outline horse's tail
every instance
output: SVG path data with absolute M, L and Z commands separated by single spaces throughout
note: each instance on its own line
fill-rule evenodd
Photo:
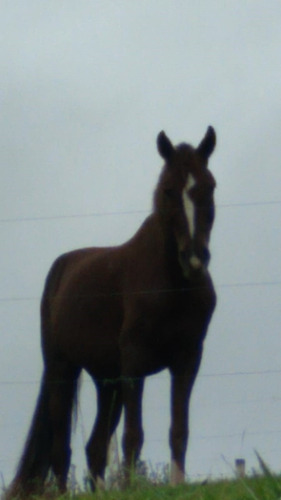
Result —
M 43 488 L 46 478 L 51 467 L 51 454 L 53 441 L 52 430 L 52 425 L 49 408 L 49 399 L 51 391 L 51 386 L 47 376 L 47 365 L 42 377 L 40 390 L 30 428 L 22 454 L 13 480 L 4 497 L 5 500 L 10 500 L 14 498 L 27 498 L 30 494 L 40 492 Z M 63 256 L 55 262 L 48 275 L 46 282 L 41 304 L 41 328 L 43 357 L 46 364 L 50 349 L 50 340 L 51 322 L 50 317 L 51 301 L 59 285 L 65 265 L 65 258 Z M 73 399 L 72 403 L 75 410 L 78 396 L 77 393 L 78 388 L 77 379 L 72 381 L 72 386 L 73 390 L 72 395 Z
M 44 374 L 43 375 L 39 394 L 33 418 L 24 448 L 23 453 L 18 465 L 15 477 L 5 496 L 5 500 L 17 497 L 28 496 L 28 494 L 34 491 L 39 491 L 45 480 L 50 466 L 51 448 L 52 444 L 51 427 L 48 408 L 48 389 Z

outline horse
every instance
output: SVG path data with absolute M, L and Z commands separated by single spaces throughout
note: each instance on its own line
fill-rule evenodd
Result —
M 209 242 L 215 214 L 214 194 L 215 180 L 208 167 L 208 160 L 215 147 L 216 137 L 213 127 L 209 126 L 197 148 L 185 143 L 174 146 L 163 130 L 157 137 L 158 151 L 164 163 L 154 194 L 153 210 L 132 238 L 120 246 L 87 248 L 71 251 L 58 257 L 47 276 L 41 303 L 41 333 L 44 367 L 38 399 L 25 447 L 7 497 L 17 494 L 24 497 L 43 488 L 48 472 L 52 471 L 60 491 L 65 492 L 71 456 L 70 440 L 72 411 L 76 400 L 78 379 L 82 369 L 86 370 L 95 384 L 97 393 L 97 413 L 92 432 L 86 447 L 87 462 L 93 487 L 104 477 L 109 443 L 124 408 L 124 429 L 122 443 L 125 470 L 132 471 L 139 458 L 144 438 L 142 424 L 142 397 L 145 377 L 165 369 L 169 370 L 171 377 L 171 423 L 169 437 L 171 453 L 171 484 L 183 482 L 185 478 L 185 457 L 189 432 L 188 419 L 190 396 L 201 361 L 204 340 L 216 303 L 216 295 L 208 267 L 210 259 Z

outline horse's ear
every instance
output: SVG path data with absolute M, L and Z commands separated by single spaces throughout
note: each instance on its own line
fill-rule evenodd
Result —
M 157 141 L 157 145 L 159 154 L 161 155 L 163 159 L 168 160 L 170 159 L 174 151 L 174 147 L 171 142 L 169 138 L 166 135 L 164 131 L 162 131 L 158 134 Z
M 205 136 L 199 145 L 197 149 L 198 153 L 205 159 L 208 159 L 214 150 L 216 143 L 216 136 L 214 128 L 211 126 L 209 126 L 205 135 Z

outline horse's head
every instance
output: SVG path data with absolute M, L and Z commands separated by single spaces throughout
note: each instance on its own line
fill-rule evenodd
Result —
M 216 137 L 214 129 L 209 127 L 205 136 L 197 148 L 182 143 L 175 148 L 164 132 L 160 132 L 157 139 L 158 150 L 165 163 L 155 194 L 155 208 L 172 231 L 176 239 L 178 251 L 178 258 L 186 278 L 195 273 L 202 272 L 207 268 L 210 259 L 209 246 L 210 234 L 215 214 L 214 197 L 215 179 L 207 168 L 208 160 L 215 147 Z

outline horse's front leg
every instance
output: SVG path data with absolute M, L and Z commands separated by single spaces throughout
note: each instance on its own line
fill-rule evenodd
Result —
M 144 382 L 144 378 L 140 378 L 130 375 L 124 375 L 123 380 L 123 391 L 124 413 L 124 431 L 122 444 L 123 448 L 126 480 L 128 482 L 133 471 L 134 473 L 135 466 L 140 454 L 143 443 L 142 411 L 142 398 Z
M 171 417 L 170 438 L 171 460 L 171 476 L 170 480 L 173 485 L 184 482 L 185 478 L 185 458 L 189 432 L 189 404 L 192 388 L 199 368 L 201 356 L 201 352 L 197 352 L 192 356 L 189 355 L 184 363 L 181 358 L 178 364 L 176 362 L 174 367 L 170 369 L 171 375 Z

